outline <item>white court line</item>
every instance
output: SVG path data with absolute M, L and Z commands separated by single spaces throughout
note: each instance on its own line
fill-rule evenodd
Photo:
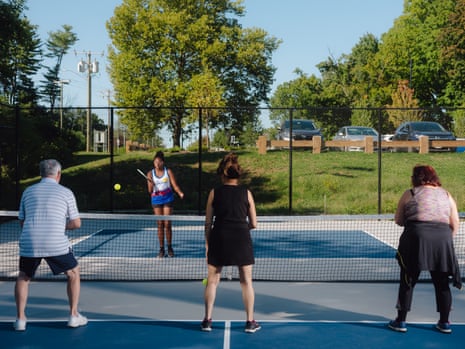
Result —
M 230 349 L 230 335 L 231 321 L 227 320 L 229 321 L 225 321 L 224 339 L 223 349 Z
M 396 250 L 398 246 L 383 240 L 377 236 L 373 233 L 372 233 L 367 230 L 360 230 L 364 233 L 370 236 L 376 240 L 384 244 L 385 245 L 390 247 Z
M 88 235 L 81 236 L 70 240 L 71 245 L 74 246 L 80 243 L 89 239 L 105 230 L 106 229 L 100 229 Z

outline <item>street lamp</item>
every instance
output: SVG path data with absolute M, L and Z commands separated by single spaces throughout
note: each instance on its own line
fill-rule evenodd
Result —
M 70 80 L 55 80 L 54 83 L 59 86 L 60 86 L 60 130 L 62 129 L 63 125 L 63 85 L 65 84 L 69 84 L 70 82 Z
M 92 73 L 98 73 L 99 69 L 99 62 L 95 60 L 92 63 L 91 58 L 92 52 L 80 52 L 87 54 L 87 62 L 81 59 L 77 66 L 78 71 L 81 73 L 87 72 L 88 88 L 88 101 L 87 110 L 86 125 L 87 123 L 86 130 L 86 152 L 90 152 L 91 130 L 91 89 Z M 76 56 L 79 53 L 75 52 Z

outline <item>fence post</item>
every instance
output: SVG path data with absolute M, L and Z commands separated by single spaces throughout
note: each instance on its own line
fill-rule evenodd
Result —
M 267 141 L 266 136 L 263 135 L 258 137 L 257 145 L 258 147 L 258 153 L 261 155 L 266 154 L 267 150 Z
M 322 143 L 321 136 L 314 136 L 312 140 L 313 140 L 313 153 L 316 154 L 317 154 L 321 153 L 321 149 Z
M 379 108 L 375 110 L 377 110 L 378 120 L 378 140 L 377 138 L 378 144 L 378 197 L 378 214 L 381 214 L 381 206 L 382 192 L 381 188 L 382 182 L 382 150 L 381 145 L 382 139 L 381 141 L 382 123 L 382 109 Z
M 372 154 L 373 152 L 374 147 L 373 146 L 373 136 L 366 136 L 364 139 L 365 143 L 364 147 L 365 149 L 365 153 L 367 153 Z
M 203 122 L 202 117 L 202 107 L 199 107 L 198 114 L 198 123 L 199 133 L 198 135 L 199 139 L 198 148 L 199 146 L 198 153 L 198 201 L 197 206 L 198 204 L 198 215 L 200 216 L 202 212 L 201 204 L 202 200 L 201 196 L 202 192 L 202 126 L 203 128 L 202 123 Z
M 114 178 L 114 109 L 111 107 L 109 110 L 109 114 L 108 137 L 108 144 L 110 155 L 110 183 L 109 187 L 110 193 L 110 209 L 112 213 L 114 210 L 114 192 L 113 188 Z
M 293 214 L 292 213 L 292 209 L 293 187 L 293 180 L 292 176 L 293 170 L 293 108 L 292 108 L 290 109 L 289 110 L 289 186 L 288 191 L 289 195 L 288 199 L 289 201 L 288 205 L 289 215 Z
M 429 152 L 429 137 L 427 136 L 420 136 L 419 139 L 420 146 L 419 151 L 420 154 L 425 154 Z

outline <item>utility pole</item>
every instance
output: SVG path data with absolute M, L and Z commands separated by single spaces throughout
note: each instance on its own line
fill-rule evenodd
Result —
M 63 126 L 63 85 L 65 84 L 69 84 L 70 82 L 70 80 L 55 80 L 54 83 L 59 86 L 60 86 L 60 130 L 62 130 Z
M 77 67 L 79 72 L 83 73 L 87 71 L 88 93 L 87 113 L 86 120 L 86 152 L 90 152 L 91 136 L 91 122 L 92 102 L 92 98 L 91 94 L 92 88 L 92 73 L 99 73 L 99 63 L 97 60 L 91 61 L 91 57 L 94 53 L 90 51 L 86 52 L 85 51 L 81 52 L 76 52 L 75 50 L 75 54 L 87 54 L 87 62 L 81 59 Z M 101 54 L 103 57 L 103 52 Z

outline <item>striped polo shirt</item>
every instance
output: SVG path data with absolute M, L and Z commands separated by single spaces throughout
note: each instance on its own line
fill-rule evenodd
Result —
M 55 179 L 49 178 L 42 178 L 40 182 L 27 188 L 24 192 L 20 201 L 19 214 L 18 219 L 24 222 L 19 241 L 20 255 L 26 257 L 42 257 L 59 256 L 69 253 L 70 247 L 70 242 L 65 232 L 67 221 L 79 218 L 79 214 L 75 197 L 71 190 L 57 183 Z

